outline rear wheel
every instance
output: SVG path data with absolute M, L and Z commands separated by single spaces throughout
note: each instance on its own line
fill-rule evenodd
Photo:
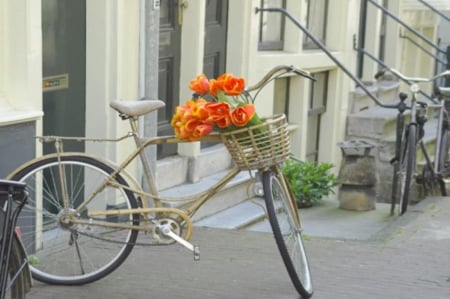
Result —
M 26 248 L 33 277 L 45 283 L 55 284 L 76 285 L 92 282 L 104 277 L 118 267 L 127 258 L 133 247 L 137 237 L 137 230 L 115 226 L 113 224 L 123 223 L 134 225 L 139 225 L 139 217 L 135 214 L 124 214 L 119 216 L 91 215 L 96 211 L 137 208 L 137 203 L 133 194 L 120 186 L 127 186 L 126 182 L 119 174 L 113 179 L 107 177 L 115 170 L 109 166 L 95 159 L 81 155 L 61 156 L 61 166 L 54 155 L 34 162 L 12 175 L 12 179 L 26 183 L 29 191 L 29 200 L 20 213 L 18 223 L 21 230 L 23 244 Z M 63 193 L 67 194 L 68 206 L 63 203 Z M 61 177 L 60 166 L 64 169 Z M 109 225 L 96 225 L 96 222 Z
M 264 196 L 269 219 L 278 248 L 293 284 L 300 295 L 304 298 L 310 298 L 313 293 L 313 289 L 310 271 L 304 246 L 302 239 L 301 228 L 296 204 L 290 195 L 290 192 L 284 187 L 286 186 L 284 178 L 271 171 L 265 171 L 263 174 L 263 180 Z

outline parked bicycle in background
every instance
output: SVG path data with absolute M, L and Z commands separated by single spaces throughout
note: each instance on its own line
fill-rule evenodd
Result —
M 32 284 L 30 272 L 28 266 L 27 257 L 24 249 L 19 237 L 16 233 L 16 224 L 19 213 L 25 204 L 27 199 L 26 184 L 12 181 L 0 180 L 0 299 L 21 299 L 25 298 L 25 294 L 30 290 Z
M 392 68 L 385 68 L 376 74 L 374 78 L 379 78 L 388 71 L 405 82 L 409 85 L 410 96 L 402 91 L 399 95 L 400 100 L 398 104 L 387 108 L 397 108 L 395 155 L 391 162 L 394 167 L 392 186 L 391 209 L 391 214 L 395 214 L 395 205 L 399 203 L 399 215 L 405 214 L 410 201 L 413 179 L 428 192 L 434 192 L 437 188 L 442 195 L 446 195 L 445 181 L 449 173 L 449 123 L 448 114 L 445 105 L 450 96 L 450 88 L 435 86 L 435 97 L 427 101 L 417 99 L 420 92 L 419 83 L 432 82 L 450 75 L 450 71 L 445 71 L 431 78 L 409 77 Z M 429 115 L 436 119 L 436 128 L 433 127 L 435 140 L 433 155 L 429 153 L 424 138 L 429 128 L 425 126 Z M 419 165 L 417 158 L 417 148 L 422 153 L 423 159 Z

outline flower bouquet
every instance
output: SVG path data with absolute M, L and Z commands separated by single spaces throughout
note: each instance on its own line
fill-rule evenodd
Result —
M 213 132 L 219 132 L 222 141 L 228 149 L 235 163 L 242 169 L 259 169 L 283 162 L 289 155 L 289 138 L 286 119 L 284 115 L 276 115 L 272 117 L 261 119 L 256 112 L 253 98 L 245 89 L 245 79 L 225 72 L 216 79 L 208 79 L 203 73 L 190 82 L 189 88 L 194 92 L 193 98 L 189 100 L 183 105 L 176 107 L 171 123 L 177 137 L 182 140 L 191 141 L 198 141 Z

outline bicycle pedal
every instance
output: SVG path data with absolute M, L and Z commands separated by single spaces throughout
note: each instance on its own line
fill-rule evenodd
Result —
M 194 245 L 193 255 L 194 257 L 194 261 L 199 261 L 200 259 L 200 249 L 198 245 Z

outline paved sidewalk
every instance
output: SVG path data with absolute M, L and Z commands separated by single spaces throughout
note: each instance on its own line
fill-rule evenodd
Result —
M 450 198 L 438 197 L 426 199 L 412 208 L 403 217 L 391 217 L 381 208 L 376 211 L 359 213 L 342 211 L 327 204 L 319 209 L 305 211 L 303 219 L 307 236 L 306 244 L 312 269 L 315 294 L 313 298 L 324 299 L 418 298 L 431 299 L 450 298 Z M 154 298 L 158 299 L 173 298 L 240 298 L 244 299 L 287 298 L 299 298 L 289 280 L 271 234 L 265 232 L 228 230 L 212 228 L 197 228 L 194 232 L 193 240 L 200 245 L 202 255 L 200 262 L 193 262 L 191 253 L 177 245 L 166 247 L 136 247 L 126 262 L 116 271 L 104 279 L 92 284 L 76 287 L 60 287 L 46 285 L 36 282 L 28 298 L 122 298 Z M 313 223 L 317 225 L 317 230 L 307 227 Z M 325 224 L 333 234 L 326 233 Z

